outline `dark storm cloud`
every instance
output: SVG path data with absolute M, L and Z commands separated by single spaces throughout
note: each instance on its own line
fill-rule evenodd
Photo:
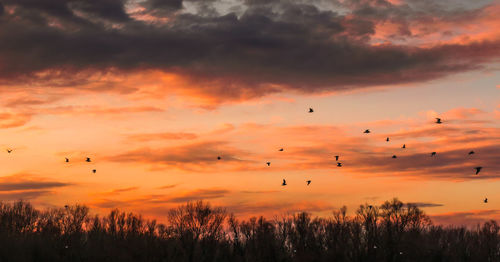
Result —
M 124 2 L 117 0 L 96 1 L 70 0 L 7 0 L 3 4 L 13 8 L 14 12 L 3 16 L 0 25 L 0 78 L 27 81 L 37 78 L 36 71 L 53 70 L 69 73 L 85 70 L 103 71 L 111 69 L 120 70 L 157 69 L 187 76 L 202 88 L 205 83 L 217 83 L 201 91 L 213 96 L 238 97 L 245 93 L 247 97 L 255 97 L 287 89 L 303 92 L 318 92 L 376 85 L 424 81 L 467 70 L 476 69 L 486 62 L 498 58 L 500 51 L 499 41 L 485 41 L 466 44 L 443 44 L 425 48 L 421 47 L 390 44 L 375 46 L 368 42 L 375 32 L 375 22 L 386 19 L 401 20 L 404 25 L 403 17 L 428 17 L 454 19 L 463 19 L 468 10 L 462 12 L 428 8 L 416 10 L 410 6 L 397 7 L 385 1 L 352 1 L 342 4 L 352 12 L 349 16 L 326 10 L 321 10 L 314 5 L 287 1 L 271 1 L 264 5 L 261 1 L 247 1 L 247 9 L 239 16 L 233 13 L 218 15 L 201 11 L 197 14 L 177 13 L 165 24 L 153 24 L 131 18 L 125 11 Z M 182 9 L 182 1 L 168 1 L 150 0 L 142 3 L 153 17 L 158 10 L 176 11 Z M 279 88 L 269 88 L 270 84 L 283 86 Z M 358 3 L 370 3 L 367 7 Z M 208 7 L 213 2 L 204 2 Z
M 145 1 L 142 5 L 146 8 L 148 12 L 152 12 L 155 15 L 167 15 L 171 13 L 182 9 L 183 7 L 183 0 L 147 0 L 149 1 Z
M 38 16 L 34 13 L 28 13 L 25 11 L 35 11 L 42 16 L 45 14 L 53 16 L 56 18 L 62 18 L 69 19 L 76 18 L 75 11 L 81 11 L 91 16 L 91 18 L 101 18 L 116 21 L 125 21 L 129 20 L 129 16 L 125 11 L 124 5 L 125 1 L 121 0 L 101 0 L 97 1 L 85 0 L 3 0 L 4 4 L 14 6 L 23 10 L 16 10 L 16 13 L 26 16 L 22 18 L 33 18 Z

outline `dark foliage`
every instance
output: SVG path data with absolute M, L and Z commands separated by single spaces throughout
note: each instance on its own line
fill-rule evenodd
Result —
M 333 213 L 331 218 L 313 218 L 306 212 L 270 220 L 263 217 L 240 221 L 234 215 L 228 215 L 224 209 L 213 207 L 201 201 L 183 205 L 171 210 L 167 216 L 168 225 L 159 224 L 154 221 L 145 220 L 139 215 L 114 210 L 104 217 L 90 215 L 87 207 L 78 205 L 42 211 L 35 209 L 29 202 L 0 203 L 0 261 L 121 261 L 218 261 L 420 261 L 500 261 L 500 242 L 499 227 L 495 221 L 487 222 L 473 230 L 462 227 L 451 227 L 433 226 L 429 218 L 415 205 L 405 205 L 396 198 L 379 206 L 361 205 L 353 217 L 347 216 L 345 207 Z

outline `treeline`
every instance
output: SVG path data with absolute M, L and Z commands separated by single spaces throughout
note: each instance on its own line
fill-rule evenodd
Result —
M 53 262 L 62 261 L 187 261 L 191 262 L 262 261 L 500 261 L 500 244 L 499 227 L 495 221 L 490 221 L 472 230 L 464 227 L 445 227 L 432 225 L 431 220 L 416 206 L 394 199 L 379 206 L 361 205 L 354 216 L 347 216 L 345 207 L 337 211 L 329 218 L 312 217 L 306 212 L 270 220 L 262 217 L 241 221 L 224 210 L 201 201 L 188 203 L 169 211 L 166 218 L 167 224 L 160 224 L 153 220 L 143 219 L 140 215 L 113 210 L 107 216 L 90 215 L 88 207 L 77 205 L 40 211 L 27 202 L 0 203 L 0 262 L 47 261 Z

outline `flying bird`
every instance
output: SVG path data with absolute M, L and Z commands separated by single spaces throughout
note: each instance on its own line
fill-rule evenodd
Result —
M 484 200 L 484 203 L 488 203 L 488 199 L 486 197 Z
M 404 150 L 406 147 L 406 145 L 404 143 L 402 147 Z
M 470 155 L 475 154 L 475 152 L 473 151 L 471 151 L 467 154 Z
M 386 139 L 386 142 L 389 142 L 390 140 L 388 136 Z
M 432 152 L 431 154 L 431 158 L 432 157 L 436 155 L 436 152 Z
M 367 129 L 363 132 L 367 134 L 371 132 L 369 131 L 371 130 Z
M 310 107 L 308 112 L 310 113 L 313 113 L 315 111 L 311 108 Z
M 280 148 L 279 151 L 284 151 L 284 149 L 282 148 Z
M 392 158 L 394 158 L 394 159 L 398 157 L 395 155 L 393 155 Z
M 339 157 L 337 154 L 335 157 L 336 161 L 338 161 Z
M 91 171 L 95 174 L 96 173 L 96 169 L 94 169 Z
M 283 181 L 282 186 L 286 186 L 287 184 L 286 185 L 286 180 L 284 178 Z
M 10 153 L 14 150 L 11 149 L 6 149 L 7 153 Z
M 483 167 L 475 167 L 476 173 L 474 174 L 478 175 L 482 168 Z
M 310 186 L 311 181 L 312 180 L 308 180 L 306 181 L 308 186 L 309 184 Z
M 86 159 L 86 162 L 91 162 L 91 160 L 88 156 Z
M 217 160 L 221 160 L 221 157 L 219 156 L 218 155 Z
M 266 162 L 267 166 L 270 166 L 271 162 Z
M 436 118 L 435 117 L 436 121 L 435 123 L 440 124 L 442 124 L 441 118 Z
M 338 162 L 337 165 L 337 167 L 342 167 L 342 163 L 340 162 Z
M 65 160 L 65 162 L 69 162 L 69 158 L 66 157 Z

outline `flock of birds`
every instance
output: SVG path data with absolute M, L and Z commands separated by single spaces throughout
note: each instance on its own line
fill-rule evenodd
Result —
M 6 150 L 9 154 L 13 152 L 13 149 L 9 148 L 6 149 Z M 92 162 L 90 158 L 88 157 L 86 157 L 85 162 L 90 162 L 88 163 Z M 67 157 L 65 157 L 65 162 L 68 163 L 70 162 L 70 159 Z M 92 169 L 92 173 L 94 173 L 94 175 L 97 171 L 96 169 Z
M 337 167 L 342 167 L 342 163 L 340 162 L 339 161 L 339 155 L 334 155 L 335 159 L 337 163 Z M 479 174 L 483 167 L 479 166 L 478 166 L 474 168 L 475 170 L 475 175 Z M 436 120 L 435 124 L 441 124 L 443 123 L 441 118 L 435 118 Z M 370 129 L 366 129 L 363 133 L 365 134 L 369 134 L 371 133 Z M 5 149 L 9 154 L 13 152 L 13 149 L 9 148 Z M 287 186 L 286 179 L 283 179 L 282 186 Z M 437 153 L 438 152 L 431 152 L 430 156 L 435 157 Z M 312 181 L 310 180 L 306 180 L 306 185 L 308 186 L 310 185 Z M 69 164 L 70 160 L 68 157 L 65 157 L 65 162 Z M 475 152 L 471 150 L 468 154 L 469 156 L 475 154 Z M 91 162 L 91 159 L 88 157 L 86 157 L 85 162 Z M 308 113 L 312 113 L 314 112 L 313 108 L 309 108 L 309 109 Z M 265 163 L 268 167 L 272 164 L 269 161 Z M 96 169 L 92 169 L 92 173 L 96 174 L 97 170 Z M 222 156 L 217 156 L 217 160 L 222 160 Z M 488 198 L 484 198 L 484 203 L 488 203 Z M 386 142 L 390 141 L 390 137 L 386 137 Z M 395 159 L 398 157 L 394 154 L 391 158 Z M 282 152 L 285 148 L 280 148 L 278 151 Z M 402 147 L 404 149 L 406 148 L 406 144 L 403 144 Z
M 335 155 L 335 159 L 337 162 L 337 167 L 342 167 L 342 163 L 340 162 L 339 161 L 339 155 Z M 479 166 L 478 166 L 474 168 L 475 170 L 475 175 L 479 174 L 483 167 Z M 435 124 L 441 124 L 443 123 L 441 118 L 435 118 L 436 120 Z M 365 134 L 369 134 L 371 133 L 370 129 L 366 129 L 363 133 Z M 431 152 L 430 156 L 432 157 L 436 157 L 437 152 Z M 286 186 L 287 184 L 286 179 L 283 179 L 282 186 Z M 306 185 L 308 186 L 310 185 L 312 181 L 310 180 L 306 180 Z M 310 107 L 308 113 L 314 113 L 314 109 Z M 476 153 L 474 151 L 470 151 L 467 155 L 472 155 Z M 272 165 L 270 161 L 266 162 L 267 167 L 268 166 Z M 389 143 L 390 139 L 388 136 L 385 141 Z M 401 148 L 406 149 L 406 144 L 403 144 Z M 216 159 L 220 160 L 223 158 L 219 155 Z M 488 199 L 486 198 L 485 197 L 484 202 L 484 203 L 488 203 Z M 398 157 L 395 155 L 392 155 L 393 160 L 394 159 Z M 284 148 L 281 148 L 277 151 L 284 151 Z

